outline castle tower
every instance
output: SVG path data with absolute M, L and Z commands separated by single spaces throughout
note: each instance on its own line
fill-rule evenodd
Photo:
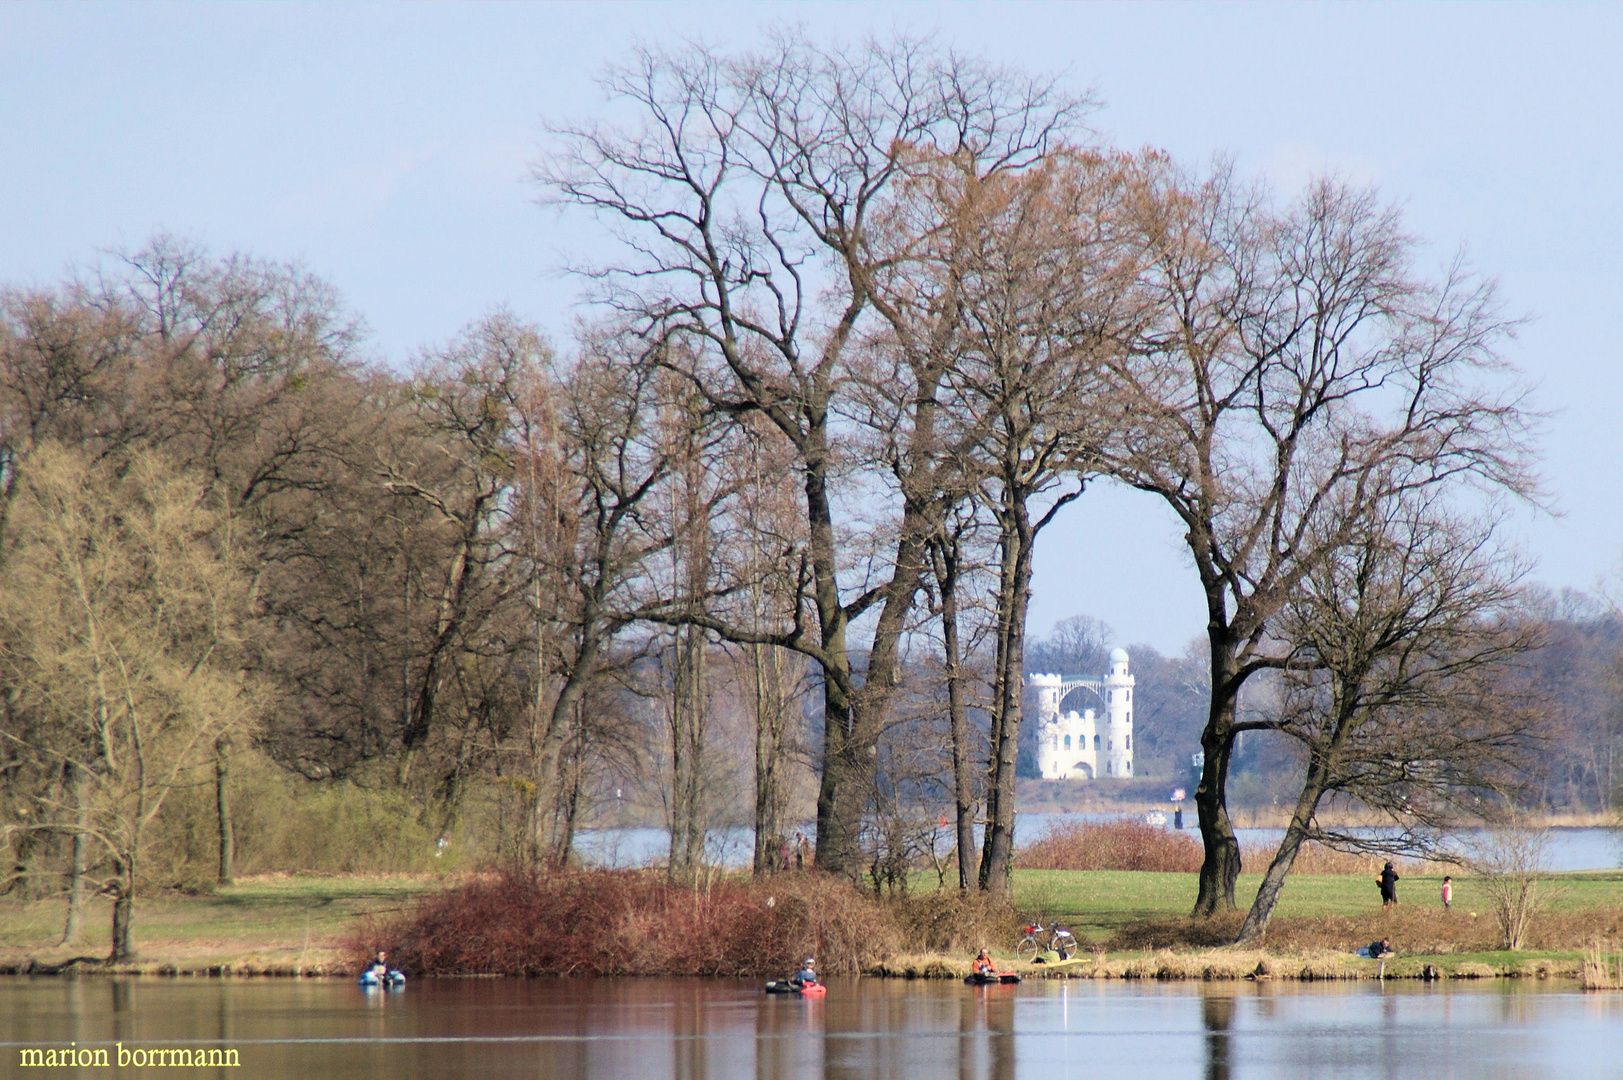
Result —
M 1105 742 L 1103 775 L 1114 777 L 1131 777 L 1133 773 L 1133 727 L 1132 723 L 1134 678 L 1129 672 L 1129 655 L 1124 649 L 1116 648 L 1110 654 L 1110 672 L 1104 682 L 1105 711 L 1104 736 Z
M 1061 713 L 1060 705 L 1068 693 L 1083 686 L 1097 692 L 1103 684 L 1095 680 L 1070 679 L 1054 674 L 1027 674 L 1026 684 L 1033 707 L 1039 772 L 1044 779 L 1093 778 L 1102 774 L 1103 744 L 1099 719 L 1093 709 Z
M 1035 696 L 1037 722 L 1039 726 L 1050 722 L 1058 717 L 1063 683 L 1063 676 L 1050 674 L 1032 674 L 1027 676 L 1027 684 Z

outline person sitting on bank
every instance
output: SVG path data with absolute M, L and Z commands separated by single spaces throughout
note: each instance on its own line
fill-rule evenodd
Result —
M 814 967 L 815 962 L 813 957 L 807 957 L 801 970 L 797 971 L 789 980 L 792 985 L 798 988 L 816 984 L 818 980 Z
M 1394 957 L 1395 955 L 1388 938 L 1384 938 L 1370 944 L 1367 948 L 1370 958 L 1375 959 L 1385 959 Z
M 1400 878 L 1396 872 L 1392 862 L 1387 861 L 1383 870 L 1377 878 L 1382 898 L 1383 907 L 1397 904 L 1396 884 Z
M 973 963 L 972 970 L 974 974 L 992 974 L 995 970 L 987 949 L 982 947 Z

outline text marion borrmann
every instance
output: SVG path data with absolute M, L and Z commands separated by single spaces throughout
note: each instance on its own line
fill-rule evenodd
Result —
M 171 1048 L 127 1048 L 119 1041 L 111 1052 L 105 1047 L 79 1047 L 76 1042 L 64 1046 L 20 1049 L 22 1067 L 119 1067 L 237 1067 L 241 1065 L 237 1049 L 214 1047 Z

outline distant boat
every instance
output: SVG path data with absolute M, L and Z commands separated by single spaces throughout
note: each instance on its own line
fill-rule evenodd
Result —
M 1158 809 L 1148 812 L 1145 816 L 1145 822 L 1149 825 L 1159 827 L 1164 827 L 1167 823 L 1168 819 L 1166 813 Z

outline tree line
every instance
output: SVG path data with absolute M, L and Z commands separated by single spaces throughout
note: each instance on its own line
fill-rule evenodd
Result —
M 1281 876 L 1326 799 L 1357 799 L 1415 838 L 1505 790 L 1531 732 L 1525 701 L 1490 689 L 1494 673 L 1536 643 L 1517 613 L 1519 569 L 1498 542 L 1504 504 L 1540 497 L 1529 450 L 1536 419 L 1501 351 L 1514 332 L 1491 283 L 1457 259 L 1429 272 L 1398 211 L 1375 191 L 1327 177 L 1283 198 L 1221 161 L 1195 169 L 1159 152 L 1110 148 L 1087 126 L 1095 104 L 1053 80 L 904 38 L 836 49 L 786 33 L 749 50 L 645 49 L 607 75 L 599 118 L 558 125 L 533 177 L 545 202 L 602 228 L 578 329 L 566 347 L 501 311 L 398 371 L 366 361 L 363 328 L 327 286 L 296 267 L 208 255 L 170 238 L 51 288 L 7 290 L 0 299 L 0 677 L 5 683 L 3 769 L 11 844 L 66 842 L 72 897 L 89 882 L 118 899 L 114 955 L 128 953 L 128 912 L 148 831 L 182 771 L 209 768 L 216 791 L 221 878 L 229 878 L 232 762 L 249 747 L 313 782 L 358 777 L 402 789 L 443 834 L 479 789 L 504 791 L 502 852 L 540 867 L 565 862 L 594 785 L 635 761 L 658 730 L 672 874 L 691 875 L 705 860 L 706 759 L 721 698 L 748 718 L 756 869 L 782 864 L 797 767 L 815 784 L 815 865 L 832 874 L 877 876 L 902 843 L 896 809 L 930 790 L 948 806 L 960 886 L 1005 894 L 1011 871 L 1033 551 L 1061 510 L 1105 479 L 1161 499 L 1176 515 L 1206 609 L 1202 768 L 1194 795 L 1205 850 L 1197 914 L 1232 908 L 1240 854 L 1226 805 L 1236 746 L 1248 731 L 1291 740 L 1307 763 Z

